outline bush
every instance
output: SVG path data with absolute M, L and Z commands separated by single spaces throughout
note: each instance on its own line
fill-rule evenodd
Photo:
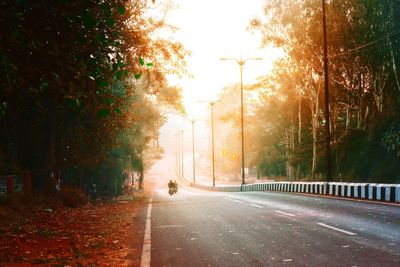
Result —
M 82 193 L 82 191 L 76 188 L 63 188 L 61 192 L 61 196 L 63 204 L 68 207 L 75 207 L 73 208 L 87 204 L 88 200 L 86 196 Z

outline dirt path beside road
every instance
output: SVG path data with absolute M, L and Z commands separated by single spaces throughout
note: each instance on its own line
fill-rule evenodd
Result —
M 148 189 L 144 192 L 138 193 L 135 198 L 127 197 L 118 200 L 106 202 L 95 202 L 79 208 L 62 208 L 57 210 L 41 209 L 21 218 L 21 212 L 14 213 L 5 207 L 0 207 L 2 220 L 0 220 L 0 266 L 123 266 L 140 266 L 140 258 L 143 239 L 144 221 L 141 217 L 141 212 L 145 209 L 149 194 Z

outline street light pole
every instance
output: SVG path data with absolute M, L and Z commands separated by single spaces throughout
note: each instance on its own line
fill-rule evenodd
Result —
M 180 147 L 180 139 L 179 134 L 181 133 L 177 132 L 176 135 L 176 162 L 177 174 L 180 179 L 181 175 L 181 169 L 180 162 L 181 164 Z
M 185 131 L 181 130 L 181 156 L 182 161 L 181 162 L 182 173 L 181 178 L 184 179 L 184 149 L 183 142 L 184 132 Z
M 220 58 L 220 60 L 230 60 L 234 61 L 238 63 L 240 68 L 240 86 L 241 106 L 241 148 L 242 176 L 242 185 L 246 184 L 245 183 L 245 169 L 244 148 L 244 111 L 243 90 L 243 67 L 246 62 L 250 60 L 262 60 L 262 58 L 249 58 L 245 59 L 225 58 Z
M 242 158 L 241 156 L 242 166 L 242 185 L 246 184 L 245 183 L 245 168 L 244 149 L 244 113 L 243 94 L 243 66 L 245 62 L 244 61 L 240 61 L 242 62 L 239 62 L 240 70 L 240 86 L 241 106 L 241 152 Z
M 213 183 L 213 187 L 215 187 L 215 161 L 214 144 L 214 115 L 213 117 L 214 110 L 214 106 L 215 102 L 209 102 L 211 109 L 211 121 L 212 139 L 212 173 Z
M 207 103 L 210 105 L 211 111 L 211 128 L 212 154 L 212 173 L 213 183 L 213 187 L 215 187 L 215 161 L 214 144 L 214 115 L 213 117 L 214 110 L 214 106 L 217 101 L 199 101 L 197 102 L 203 103 Z
M 194 130 L 194 126 L 195 120 L 191 120 L 192 124 L 192 150 L 193 158 L 192 162 L 193 166 L 193 184 L 195 184 L 195 141 L 194 136 L 195 138 Z

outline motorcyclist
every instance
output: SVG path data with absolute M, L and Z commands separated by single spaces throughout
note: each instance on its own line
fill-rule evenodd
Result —
M 173 190 L 173 193 L 177 193 L 178 185 L 176 181 L 174 181 L 170 180 L 168 184 L 169 190 Z
M 175 184 L 174 183 L 171 179 L 168 184 L 169 189 L 173 188 Z

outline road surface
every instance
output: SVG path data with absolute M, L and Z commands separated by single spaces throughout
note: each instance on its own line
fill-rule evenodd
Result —
M 148 256 L 152 266 L 361 266 L 400 266 L 400 207 L 386 205 L 300 195 L 291 193 L 267 192 L 246 192 L 232 193 L 210 192 L 189 188 L 180 187 L 177 195 L 169 196 L 161 173 L 156 173 L 157 178 L 150 209 L 147 215 L 149 219 L 148 228 Z

